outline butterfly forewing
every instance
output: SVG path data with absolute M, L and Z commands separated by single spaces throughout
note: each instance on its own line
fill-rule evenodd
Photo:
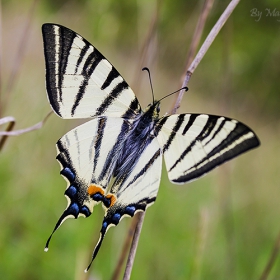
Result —
M 195 179 L 203 175 L 221 164 L 242 153 L 259 145 L 259 141 L 253 132 L 245 125 L 235 120 L 224 117 L 202 114 L 183 114 L 181 115 L 174 115 L 167 117 L 159 133 L 158 138 L 163 148 L 165 161 L 169 178 L 173 183 L 184 183 Z
M 82 37 L 71 30 L 63 26 L 51 24 L 44 24 L 42 28 L 44 43 L 44 49 L 46 61 L 46 82 L 48 95 L 50 103 L 54 110 L 60 117 L 67 118 L 86 118 L 105 115 L 115 117 L 119 117 L 128 115 L 131 119 L 141 111 L 140 106 L 132 90 L 118 72 L 104 57 L 101 53 Z

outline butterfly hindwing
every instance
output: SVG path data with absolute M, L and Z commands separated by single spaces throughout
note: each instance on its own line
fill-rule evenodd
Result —
M 68 205 L 57 223 L 53 232 L 69 217 L 76 218 L 80 216 L 87 217 L 91 215 L 94 206 L 100 202 L 109 201 L 106 197 L 108 189 L 109 182 L 122 146 L 122 142 L 125 135 L 129 132 L 129 127 L 126 122 L 121 118 L 112 118 L 100 117 L 94 119 L 75 128 L 63 136 L 57 143 L 57 159 L 61 166 L 61 175 L 67 180 L 67 187 L 65 194 L 68 201 Z M 51 236 L 46 244 L 47 249 Z
M 247 126 L 240 122 L 229 118 L 218 116 L 202 114 L 182 114 L 180 115 L 172 115 L 164 118 L 158 123 L 161 129 L 159 133 L 158 138 L 162 146 L 168 175 L 171 182 L 181 184 L 195 179 L 205 174 L 216 167 L 242 153 L 259 145 L 259 141 L 253 132 Z
M 86 118 L 105 115 L 115 117 L 132 117 L 138 114 L 141 110 L 140 106 L 133 92 L 126 82 L 118 72 L 102 54 L 86 40 L 76 33 L 65 27 L 54 24 L 43 24 L 42 29 L 44 44 L 44 50 L 46 61 L 46 81 L 47 91 L 50 103 L 54 111 L 62 118 Z
M 111 226 L 116 226 L 124 216 L 133 217 L 138 211 L 145 211 L 147 207 L 153 204 L 156 199 L 157 194 L 160 182 L 162 165 L 162 155 L 159 143 L 156 137 L 153 139 L 145 148 L 138 158 L 134 167 L 130 173 L 120 172 L 120 176 L 115 180 L 109 194 L 116 198 L 113 204 L 106 208 L 105 215 L 101 228 L 99 240 L 94 250 L 91 262 L 87 269 L 88 270 L 92 262 L 96 256 L 102 243 L 106 233 Z

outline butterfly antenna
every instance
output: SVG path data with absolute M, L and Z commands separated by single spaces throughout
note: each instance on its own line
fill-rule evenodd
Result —
M 152 83 L 151 76 L 149 68 L 145 67 L 141 69 L 143 70 L 141 71 L 147 71 L 149 76 L 150 85 L 152 93 L 153 103 L 154 105 L 155 102 L 153 88 Z
M 171 95 L 172 95 L 184 89 L 186 91 L 188 91 L 188 87 L 183 87 L 165 96 L 159 100 L 157 101 L 159 102 L 168 97 Z

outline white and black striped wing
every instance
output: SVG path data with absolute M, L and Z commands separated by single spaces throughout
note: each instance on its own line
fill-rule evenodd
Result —
M 57 159 L 61 166 L 61 175 L 67 180 L 67 187 L 65 194 L 68 201 L 67 207 L 58 221 L 50 237 L 47 242 L 46 247 L 47 248 L 52 235 L 61 224 L 69 217 L 76 218 L 80 216 L 88 217 L 92 214 L 93 208 L 97 203 L 101 202 L 110 204 L 110 197 L 106 196 L 108 189 L 108 185 L 112 175 L 122 144 L 124 138 L 129 130 L 129 126 L 122 118 L 115 118 L 97 117 L 90 121 L 77 127 L 66 134 L 57 142 Z
M 116 226 L 124 216 L 133 217 L 138 211 L 145 211 L 147 207 L 153 204 L 156 199 L 160 182 L 162 166 L 162 152 L 158 141 L 155 137 L 146 147 L 144 151 L 139 155 L 135 154 L 135 157 L 138 157 L 135 165 L 130 173 L 120 173 L 117 177 L 108 195 L 111 195 L 115 197 L 114 203 L 109 207 L 105 207 L 105 216 L 103 221 L 99 240 L 94 250 L 91 262 L 87 269 L 87 271 L 98 252 L 108 229 L 112 226 Z
M 202 114 L 182 114 L 180 115 L 172 115 L 161 119 L 158 123 L 157 128 L 158 138 L 163 150 L 168 175 L 171 182 L 181 184 L 195 179 L 203 175 L 216 167 L 246 151 L 259 146 L 259 140 L 252 130 L 242 123 L 232 119 L 224 117 Z
M 118 72 L 102 54 L 86 40 L 82 37 L 68 28 L 54 24 L 44 24 L 42 28 L 46 68 L 46 84 L 49 101 L 54 111 L 62 118 L 88 118 L 98 116 L 106 116 L 132 118 L 141 111 L 140 105 L 133 92 L 126 82 Z

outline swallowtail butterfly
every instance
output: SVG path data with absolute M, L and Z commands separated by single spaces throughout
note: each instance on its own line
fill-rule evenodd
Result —
M 161 177 L 162 159 L 164 157 L 169 179 L 173 183 L 182 184 L 198 178 L 214 168 L 238 155 L 259 145 L 259 140 L 252 130 L 240 122 L 226 117 L 203 114 L 178 114 L 159 117 L 159 102 L 153 102 L 143 112 L 133 91 L 119 73 L 103 55 L 85 39 L 68 28 L 55 24 L 44 24 L 42 28 L 46 69 L 46 85 L 48 97 L 53 110 L 59 117 L 67 119 L 76 118 L 91 118 L 93 119 L 73 129 L 57 141 L 57 159 L 61 166 L 61 174 L 68 183 L 65 195 L 68 200 L 68 206 L 59 219 L 46 244 L 46 252 L 53 233 L 69 217 L 89 217 L 95 205 L 101 202 L 105 210 L 105 214 L 100 233 L 100 238 L 95 248 L 89 267 L 97 254 L 107 231 L 112 226 L 116 226 L 124 216 L 133 217 L 137 211 L 145 211 L 156 199 Z

